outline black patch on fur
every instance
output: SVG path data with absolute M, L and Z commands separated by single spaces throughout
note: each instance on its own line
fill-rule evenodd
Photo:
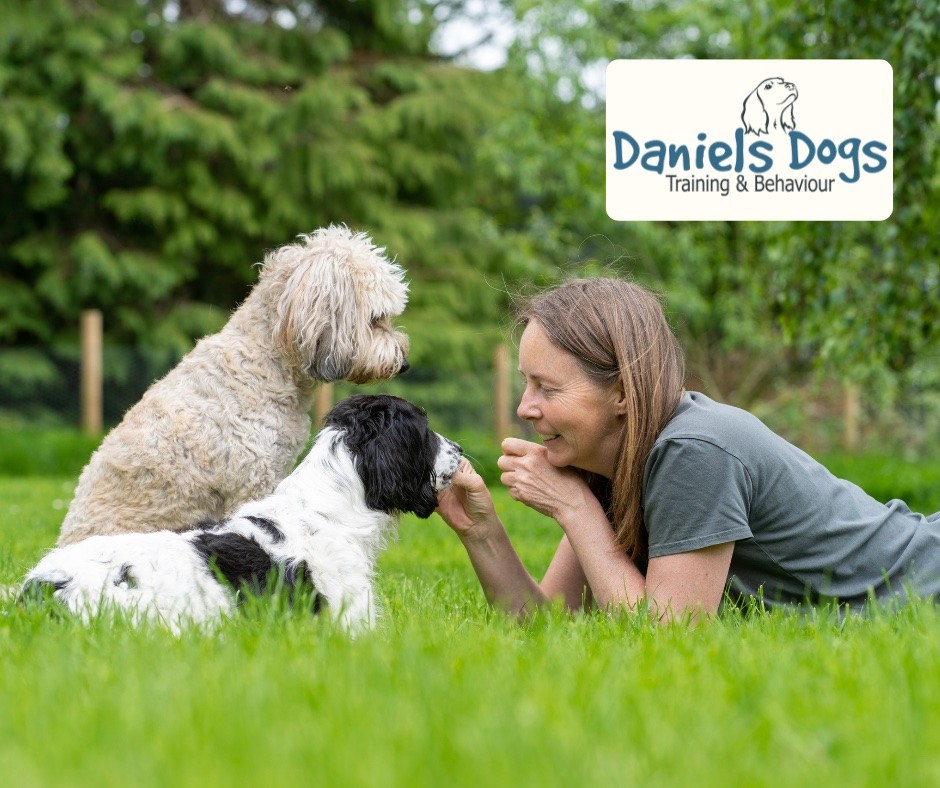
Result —
M 283 542 L 286 539 L 283 533 L 273 520 L 257 516 L 246 516 L 245 518 L 267 533 L 275 544 Z
M 246 588 L 260 594 L 265 590 L 272 567 L 271 558 L 255 540 L 233 533 L 218 533 L 211 531 L 204 531 L 192 540 L 193 545 L 203 558 L 209 568 L 218 572 L 235 590 Z
M 128 564 L 122 564 L 119 575 L 115 582 L 116 585 L 126 584 L 128 588 L 138 588 L 138 583 L 137 578 L 133 575 L 131 566 Z
M 225 581 L 237 591 L 245 591 L 258 595 L 284 587 L 287 592 L 290 605 L 294 606 L 298 598 L 304 590 L 312 599 L 311 606 L 313 614 L 319 613 L 326 603 L 323 597 L 317 592 L 304 562 L 284 566 L 276 564 L 256 541 L 239 534 L 205 531 L 192 540 L 194 546 L 210 569 L 219 573 Z M 252 522 L 266 530 L 264 523 L 274 527 L 272 522 L 260 517 L 251 517 Z M 279 537 L 276 541 L 284 540 L 283 532 L 275 528 Z M 239 602 L 244 600 L 239 594 Z
M 64 602 L 55 597 L 55 593 L 68 585 L 72 580 L 56 581 L 40 580 L 35 578 L 28 581 L 16 596 L 16 604 L 27 610 L 40 610 L 52 620 L 66 620 L 70 615 Z
M 69 584 L 70 580 L 60 581 L 53 581 L 34 579 L 30 579 L 23 587 L 17 597 L 17 603 L 23 605 L 44 602 L 50 600 L 55 592 L 63 589 Z
M 325 600 L 315 587 L 309 574 L 306 564 L 302 561 L 296 564 L 290 564 L 287 568 L 284 575 L 284 582 L 288 589 L 290 604 L 294 606 L 297 598 L 302 590 L 312 590 L 312 596 L 311 609 L 314 614 L 318 614 L 325 604 Z
M 434 465 L 440 440 L 430 428 L 425 412 L 409 401 L 389 395 L 356 395 L 339 402 L 325 417 L 323 426 L 337 428 L 342 434 L 342 440 L 352 456 L 365 489 L 367 505 L 374 510 L 392 513 L 412 512 L 423 518 L 428 518 L 437 506 L 437 496 L 434 487 Z

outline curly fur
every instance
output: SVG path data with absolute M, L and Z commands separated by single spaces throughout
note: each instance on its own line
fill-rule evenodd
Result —
M 340 402 L 328 416 L 308 455 L 270 496 L 243 505 L 228 519 L 183 532 L 167 531 L 96 536 L 50 551 L 25 578 L 22 592 L 25 598 L 47 590 L 71 612 L 88 621 L 111 607 L 126 610 L 134 621 L 154 620 L 178 632 L 186 624 L 210 624 L 233 612 L 245 591 L 265 592 L 268 580 L 275 575 L 290 589 L 302 584 L 312 584 L 315 611 L 324 605 L 341 627 L 353 633 L 373 626 L 378 612 L 373 586 L 375 562 L 401 513 L 412 512 L 425 519 L 435 510 L 438 492 L 447 486 L 460 461 L 461 447 L 432 431 L 422 410 L 405 400 L 385 395 L 360 395 Z
M 152 386 L 104 440 L 83 471 L 57 541 L 62 546 L 96 534 L 187 529 L 206 519 L 221 519 L 247 501 L 267 495 L 292 468 L 310 433 L 309 413 L 316 382 L 343 379 L 359 382 L 390 378 L 407 366 L 408 338 L 390 322 L 403 311 L 408 298 L 404 272 L 365 236 L 336 225 L 301 237 L 300 242 L 280 247 L 266 256 L 257 285 L 219 333 L 203 338 L 178 366 Z

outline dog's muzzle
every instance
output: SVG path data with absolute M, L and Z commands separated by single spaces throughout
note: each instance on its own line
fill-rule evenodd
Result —
M 399 369 L 398 374 L 401 374 L 405 372 L 410 369 L 410 365 L 407 359 L 403 359 L 401 367 Z

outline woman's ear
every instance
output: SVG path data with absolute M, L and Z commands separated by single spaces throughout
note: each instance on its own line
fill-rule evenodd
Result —
M 627 413 L 629 404 L 622 381 L 617 382 L 614 392 L 615 396 L 614 403 L 615 413 L 621 416 Z

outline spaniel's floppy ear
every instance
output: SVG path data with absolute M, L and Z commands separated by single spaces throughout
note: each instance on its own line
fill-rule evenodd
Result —
M 770 120 L 769 116 L 764 107 L 763 102 L 759 95 L 760 84 L 747 97 L 744 102 L 741 118 L 744 125 L 745 133 L 754 133 L 758 135 L 764 133 L 768 133 L 768 128 Z
M 378 395 L 368 399 L 368 406 L 358 407 L 355 420 L 344 425 L 344 442 L 352 455 L 364 487 L 366 503 L 370 509 L 392 513 L 413 512 L 421 518 L 428 518 L 437 506 L 437 496 L 433 486 L 435 458 L 439 447 L 437 435 L 429 428 L 426 416 L 418 407 L 407 401 L 388 395 Z M 343 412 L 342 403 L 327 417 L 327 423 L 341 419 Z
M 392 414 L 392 426 L 381 429 L 374 439 L 360 446 L 357 466 L 364 483 L 367 505 L 374 510 L 399 513 L 412 512 L 424 520 L 432 514 L 437 505 L 437 496 L 433 486 L 434 462 L 438 447 L 437 436 L 429 430 L 424 415 L 406 413 Z
M 793 110 L 794 104 L 792 103 L 786 106 L 781 114 L 781 127 L 788 132 L 795 129 L 795 119 Z

